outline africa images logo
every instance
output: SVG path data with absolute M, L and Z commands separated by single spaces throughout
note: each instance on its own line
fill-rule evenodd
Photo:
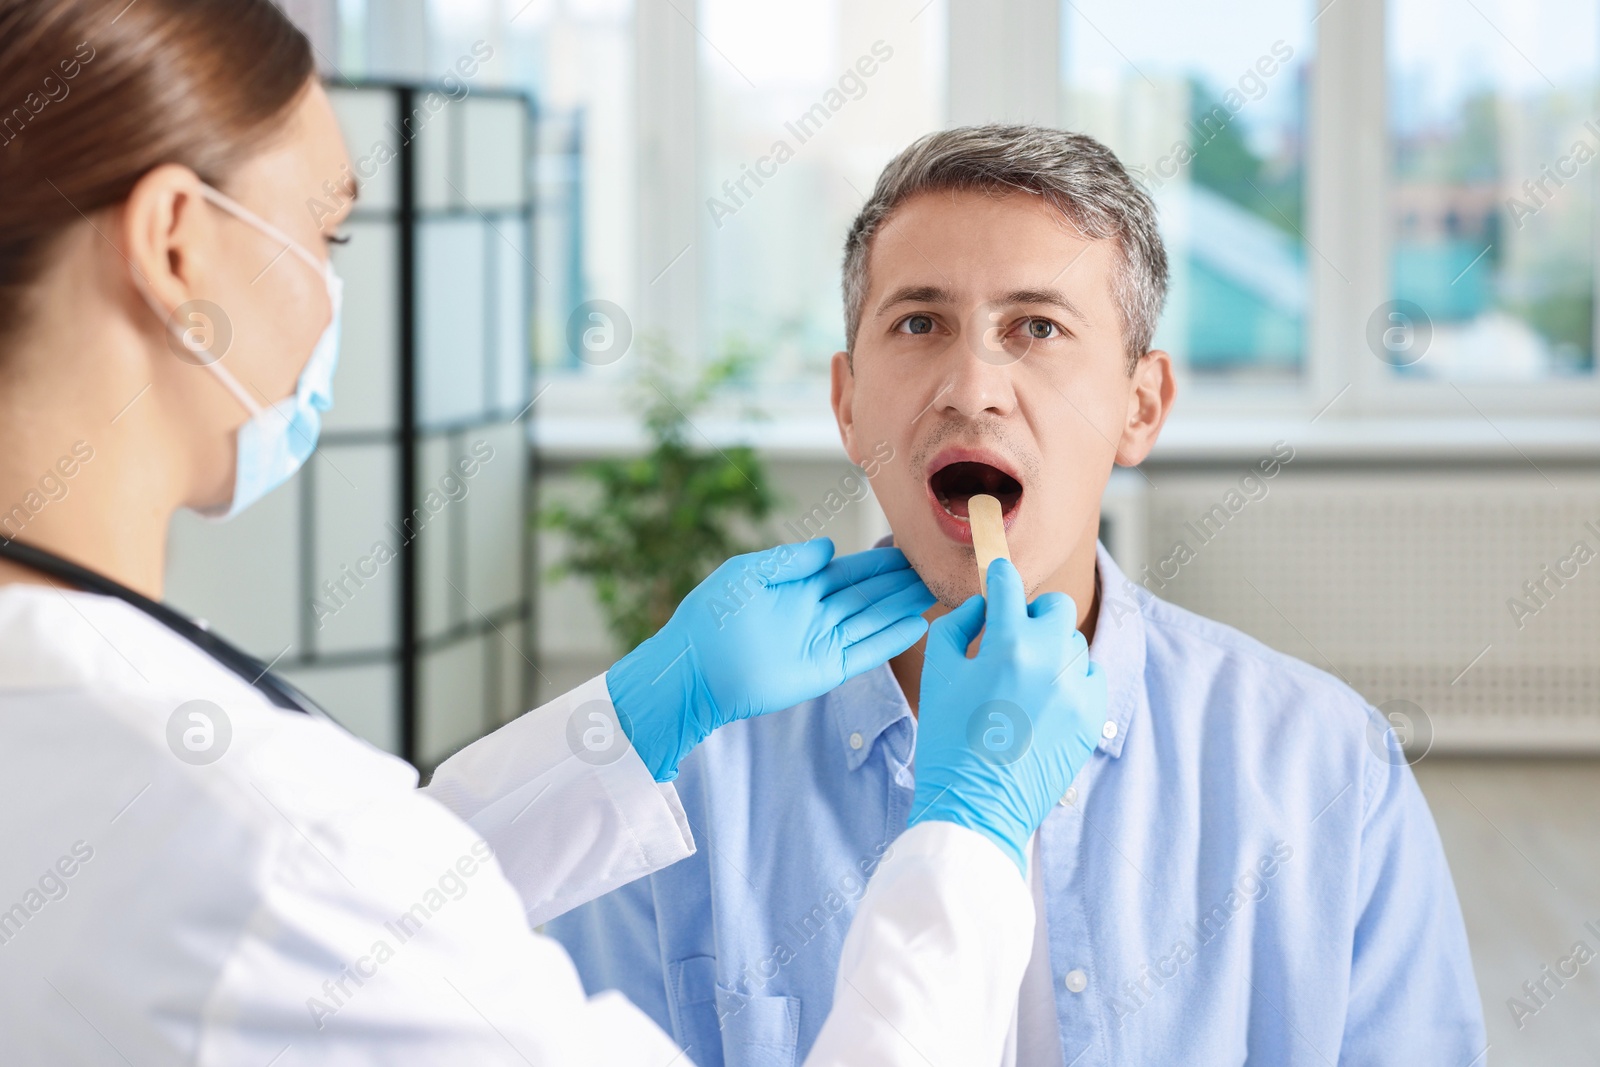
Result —
M 232 738 L 231 720 L 220 706 L 210 701 L 197 699 L 180 704 L 169 717 L 166 728 L 166 737 L 169 748 L 177 758 L 188 764 L 199 766 L 214 763 L 226 753 Z

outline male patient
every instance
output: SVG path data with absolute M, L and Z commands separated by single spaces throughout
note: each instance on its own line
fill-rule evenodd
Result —
M 1070 594 L 1111 698 L 1098 750 L 1036 836 L 1029 866 L 1039 919 L 1034 954 L 1020 993 L 1014 1062 L 1032 1067 L 1190 1063 L 1480 1065 L 1486 1040 L 1458 903 L 1432 818 L 1404 757 L 1374 709 L 1342 683 L 1222 625 L 1173 606 L 1127 580 L 1097 541 L 1100 499 L 1113 464 L 1138 465 L 1150 452 L 1175 398 L 1171 358 L 1150 345 L 1165 295 L 1168 269 L 1151 202 L 1106 147 L 1085 136 L 1036 127 L 984 126 L 927 135 L 890 162 L 849 233 L 843 262 L 847 350 L 834 355 L 832 402 L 847 453 L 865 466 L 895 538 L 946 612 L 978 591 L 966 500 L 980 491 L 1000 499 L 1011 553 L 1032 597 L 1050 589 Z M 617 987 L 652 1014 L 702 1067 L 798 1064 L 828 1015 L 842 942 L 868 876 L 905 827 L 913 793 L 913 739 L 922 668 L 920 647 L 798 709 L 722 729 L 684 761 L 677 787 L 700 847 L 696 855 L 550 924 L 593 991 Z M 1019 744 L 1001 728 L 984 743 Z

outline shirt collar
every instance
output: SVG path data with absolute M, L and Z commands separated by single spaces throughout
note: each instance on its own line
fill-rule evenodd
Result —
M 1105 673 L 1108 690 L 1108 723 L 1116 727 L 1109 738 L 1103 729 L 1097 749 L 1114 758 L 1120 756 L 1130 725 L 1149 704 L 1145 681 L 1146 633 L 1143 605 L 1154 595 L 1126 578 L 1102 543 L 1097 545 L 1097 581 L 1100 594 L 1090 658 Z M 866 760 L 879 736 L 898 720 L 911 718 L 910 708 L 888 663 L 836 687 L 825 699 L 833 706 L 848 769 L 854 770 Z M 892 543 L 886 537 L 878 545 Z

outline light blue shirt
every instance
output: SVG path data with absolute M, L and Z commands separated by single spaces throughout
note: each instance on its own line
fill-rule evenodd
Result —
M 1482 1066 L 1487 1042 L 1458 902 L 1430 811 L 1386 723 L 1360 696 L 1333 678 L 1231 629 L 1165 602 L 1127 580 L 1102 547 L 1099 554 L 1101 601 L 1090 655 L 1107 674 L 1110 705 L 1098 750 L 1039 832 L 1038 847 L 1051 984 L 1064 1065 L 1163 1064 Z M 867 877 L 907 824 L 915 721 L 887 665 L 792 710 L 722 728 L 684 762 L 677 784 L 699 852 L 551 923 L 546 929 L 569 947 L 589 991 L 619 988 L 675 1036 L 699 1067 L 791 1067 L 805 1058 L 830 1007 L 841 945 Z

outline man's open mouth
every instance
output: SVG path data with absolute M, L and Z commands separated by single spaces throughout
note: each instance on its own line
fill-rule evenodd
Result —
M 978 494 L 994 496 L 1000 503 L 1003 517 L 1008 523 L 1015 513 L 1023 494 L 1023 486 L 1015 475 L 994 463 L 981 460 L 953 458 L 942 465 L 936 465 L 928 481 L 930 492 L 937 503 L 952 516 L 965 521 L 969 517 L 968 503 L 971 497 Z

